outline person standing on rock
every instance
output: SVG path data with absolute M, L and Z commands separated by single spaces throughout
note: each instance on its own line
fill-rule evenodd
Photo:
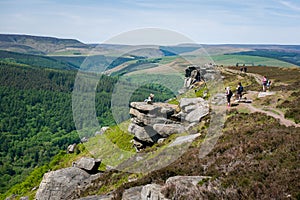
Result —
M 146 102 L 149 104 L 152 104 L 154 99 L 154 94 L 151 93 L 148 98 L 143 101 Z
M 225 89 L 226 91 L 227 105 L 229 108 L 231 105 L 230 101 L 233 94 L 231 90 L 230 91 L 230 87 L 226 87 Z

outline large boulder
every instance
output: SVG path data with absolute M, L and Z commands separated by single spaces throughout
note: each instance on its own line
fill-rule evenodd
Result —
M 130 110 L 130 114 L 136 118 L 133 120 L 136 120 L 135 123 L 143 125 L 152 125 L 158 123 L 167 123 L 165 122 L 170 121 L 163 117 L 161 117 L 154 115 L 141 113 L 141 112 L 135 109 L 131 108 Z M 138 120 L 140 121 L 137 121 Z
M 44 175 L 43 179 L 40 184 L 39 188 L 36 194 L 36 199 L 39 200 L 47 200 L 52 199 L 50 200 L 70 199 L 70 197 L 75 196 L 76 192 L 76 191 L 81 185 L 82 184 L 86 184 L 90 177 L 90 174 L 85 171 L 75 167 L 69 167 L 71 168 L 66 168 L 55 171 L 51 171 L 45 174 Z
M 101 135 L 105 133 L 110 127 L 105 126 L 104 128 L 103 126 L 100 130 L 100 131 L 95 132 L 95 137 L 97 135 Z
M 140 141 L 148 143 L 155 143 L 160 137 L 158 133 L 154 130 L 153 129 L 153 128 L 149 126 L 145 126 L 143 127 L 133 123 L 131 123 L 128 128 L 128 131 L 133 134 L 134 134 L 135 138 L 136 138 Z
M 154 116 L 162 116 L 166 118 L 174 113 L 177 107 L 177 105 L 170 104 L 166 103 L 158 103 L 148 104 L 144 102 L 131 102 L 131 105 L 130 103 L 131 108 L 135 109 L 142 113 L 147 114 Z
M 141 193 L 143 186 L 135 186 L 137 187 L 133 187 L 128 189 L 124 191 L 122 196 L 122 200 L 137 200 L 141 199 Z
M 92 158 L 82 157 L 82 158 L 74 163 L 73 162 L 73 166 L 84 170 L 91 174 L 94 174 L 98 172 L 98 169 L 101 163 L 101 159 L 96 159 Z
M 191 123 L 194 122 L 198 122 L 205 116 L 209 114 L 209 106 L 208 101 L 204 100 L 205 99 L 198 97 L 200 98 L 183 98 L 180 100 L 180 104 L 181 112 L 178 116 L 182 117 L 182 121 L 186 121 Z
M 74 153 L 76 147 L 76 143 L 72 144 L 70 144 L 67 148 L 67 153 Z
M 146 199 L 144 200 L 167 200 L 161 192 L 162 186 L 157 184 L 150 184 L 143 186 L 143 187 L 141 191 L 141 194 L 140 199 L 142 200 Z
M 167 137 L 171 135 L 171 134 L 175 134 L 182 133 L 186 130 L 184 126 L 180 124 L 155 124 L 154 123 L 153 128 L 157 133 L 163 137 Z

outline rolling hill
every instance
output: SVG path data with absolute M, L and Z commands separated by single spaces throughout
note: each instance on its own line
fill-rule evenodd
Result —
M 24 53 L 37 54 L 46 54 L 55 52 L 68 49 L 69 50 L 77 50 L 79 51 L 89 49 L 89 46 L 77 40 L 73 39 L 62 39 L 51 37 L 46 37 L 26 35 L 3 34 L 0 34 L 0 49 L 18 52 Z

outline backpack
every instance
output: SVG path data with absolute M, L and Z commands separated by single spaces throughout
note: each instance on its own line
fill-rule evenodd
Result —
M 239 86 L 238 88 L 238 92 L 241 93 L 243 92 L 243 86 Z
M 233 94 L 231 90 L 229 90 L 229 92 L 228 96 L 231 97 L 232 97 Z

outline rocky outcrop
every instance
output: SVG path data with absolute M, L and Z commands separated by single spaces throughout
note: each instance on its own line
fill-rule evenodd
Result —
M 95 174 L 94 173 L 99 171 L 97 170 L 100 164 L 100 160 L 97 160 L 93 158 L 81 158 L 80 160 L 74 163 L 72 167 L 60 169 L 55 171 L 51 171 L 45 174 L 42 181 L 36 194 L 36 200 L 45 200 L 52 199 L 50 200 L 63 199 L 73 199 L 79 195 L 81 189 L 90 184 L 90 183 L 101 175 L 101 173 Z
M 131 123 L 128 128 L 128 131 L 133 134 L 134 134 L 135 138 L 134 139 L 141 143 L 146 144 L 152 144 L 158 141 L 160 138 L 165 137 L 171 134 L 171 126 L 174 126 L 173 130 L 178 132 L 178 127 L 180 124 L 170 119 L 173 114 L 174 114 L 177 107 L 178 106 L 166 103 L 158 103 L 148 104 L 144 102 L 133 102 L 129 105 L 131 106 L 130 113 L 131 117 Z M 170 128 L 164 128 L 164 125 L 168 126 Z M 182 127 L 180 131 L 185 131 Z
M 202 81 L 201 80 L 201 76 L 200 67 L 196 66 L 190 66 L 185 69 L 185 74 L 184 87 L 187 88 L 191 88 L 192 85 L 196 82 Z
M 181 98 L 179 106 L 166 103 L 158 103 L 148 104 L 144 102 L 132 102 L 130 105 L 131 124 L 129 125 L 128 130 L 131 133 L 135 135 L 134 139 L 133 144 L 138 144 L 137 149 L 140 149 L 148 145 L 158 142 L 159 139 L 168 137 L 172 134 L 182 133 L 189 130 L 191 126 L 197 123 L 205 116 L 209 114 L 209 106 L 207 101 L 202 98 Z M 178 113 L 179 109 L 181 111 Z
M 181 112 L 180 112 L 175 116 L 180 117 L 181 121 L 185 122 L 184 121 L 192 123 L 193 122 L 198 122 L 205 116 L 209 114 L 209 105 L 207 101 L 202 98 L 198 97 L 200 98 L 183 98 L 180 100 L 180 104 Z

